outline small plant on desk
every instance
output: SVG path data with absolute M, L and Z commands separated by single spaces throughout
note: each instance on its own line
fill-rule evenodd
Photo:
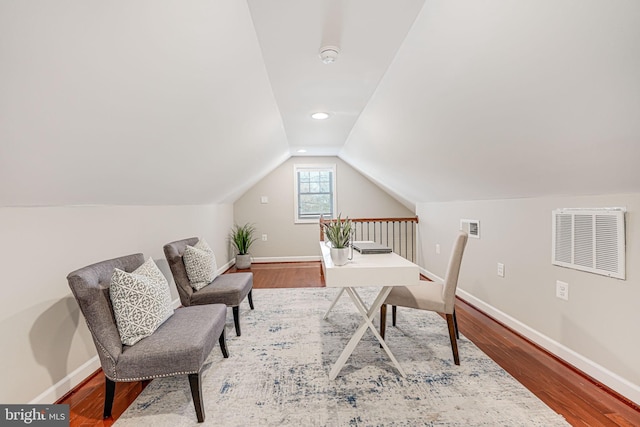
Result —
M 331 244 L 332 247 L 337 249 L 344 248 L 348 248 L 351 237 L 352 223 L 348 217 L 342 221 L 340 214 L 338 218 L 327 223 L 325 223 L 325 234 L 327 239 Z

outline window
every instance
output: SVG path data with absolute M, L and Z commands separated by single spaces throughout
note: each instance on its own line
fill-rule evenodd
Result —
M 295 192 L 295 223 L 308 223 L 317 222 L 321 215 L 326 217 L 333 218 L 336 207 L 336 198 L 335 165 L 295 165 L 294 170 Z

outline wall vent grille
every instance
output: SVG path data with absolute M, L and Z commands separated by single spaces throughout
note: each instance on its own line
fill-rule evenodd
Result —
M 460 219 L 460 230 L 467 232 L 469 237 L 476 238 L 480 239 L 480 227 L 479 220 L 465 219 Z
M 621 279 L 625 279 L 625 208 L 603 208 L 601 209 L 557 209 L 552 212 L 552 264 Z

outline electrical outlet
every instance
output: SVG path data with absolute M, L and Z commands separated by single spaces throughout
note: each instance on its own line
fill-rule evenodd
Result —
M 268 196 L 261 196 L 261 204 L 268 204 L 269 202 L 268 200 Z
M 262 241 L 266 241 L 265 242 L 269 239 L 268 238 L 267 234 L 262 234 Z
M 505 272 L 504 271 L 504 264 L 502 263 L 498 263 L 497 266 L 497 275 L 500 277 L 504 277 Z
M 568 301 L 569 297 L 569 284 L 561 281 L 556 281 L 556 296 L 561 299 L 566 300 Z
M 435 252 L 436 254 L 440 254 L 440 244 L 436 244 L 435 247 Z

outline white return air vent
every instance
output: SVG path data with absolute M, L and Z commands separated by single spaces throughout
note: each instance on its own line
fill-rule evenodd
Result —
M 552 212 L 552 264 L 625 280 L 625 208 L 603 208 L 601 209 L 557 209 Z
M 480 238 L 479 220 L 465 219 L 460 219 L 460 230 L 467 232 L 469 237 Z

